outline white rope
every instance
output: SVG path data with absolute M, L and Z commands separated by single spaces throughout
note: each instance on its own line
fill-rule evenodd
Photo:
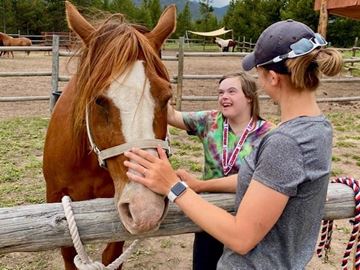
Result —
M 107 266 L 105 266 L 100 262 L 95 261 L 95 262 L 90 259 L 85 250 L 80 238 L 76 224 L 71 205 L 71 200 L 69 196 L 64 196 L 62 199 L 62 203 L 64 210 L 65 216 L 67 220 L 70 233 L 75 249 L 78 254 L 75 256 L 74 261 L 75 266 L 80 270 L 114 270 L 118 269 L 121 264 L 129 257 L 135 248 L 139 245 L 142 240 L 137 239 L 128 247 L 126 251 L 121 254 L 116 260 Z

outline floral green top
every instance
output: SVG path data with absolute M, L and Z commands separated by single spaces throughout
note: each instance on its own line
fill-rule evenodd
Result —
M 203 179 L 206 180 L 225 176 L 224 173 L 222 163 L 223 140 L 224 118 L 221 112 L 216 110 L 212 111 L 188 112 L 182 112 L 182 116 L 185 124 L 188 130 L 188 134 L 198 136 L 202 142 L 204 151 L 204 164 Z M 254 141 L 265 135 L 268 131 L 274 127 L 272 123 L 259 118 L 256 124 L 255 130 L 249 134 L 245 141 L 231 170 L 228 175 L 234 174 L 238 173 L 239 168 L 245 157 L 249 155 L 253 149 Z M 230 128 L 228 136 L 228 150 L 230 156 L 239 141 L 239 137 Z

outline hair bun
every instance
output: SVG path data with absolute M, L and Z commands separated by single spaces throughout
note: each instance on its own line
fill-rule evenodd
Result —
M 334 76 L 338 74 L 341 70 L 343 65 L 343 59 L 341 53 L 337 50 L 333 48 L 322 48 L 324 49 L 320 49 L 315 60 L 318 65 L 320 71 L 325 75 L 330 76 Z

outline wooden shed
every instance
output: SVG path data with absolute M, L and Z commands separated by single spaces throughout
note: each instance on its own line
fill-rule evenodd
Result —
M 315 0 L 314 6 L 314 10 L 319 10 L 320 12 L 318 30 L 319 33 L 326 37 L 327 28 L 328 20 L 328 14 L 331 14 L 345 17 L 360 20 L 360 0 Z
M 329 14 L 330 14 L 351 18 L 356 19 L 360 19 L 360 0 L 315 0 L 314 7 L 315 10 L 320 10 L 321 4 L 321 2 L 326 2 L 326 7 Z

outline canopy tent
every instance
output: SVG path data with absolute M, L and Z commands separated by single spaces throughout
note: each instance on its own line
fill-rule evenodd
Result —
M 232 29 L 228 30 L 227 29 L 226 31 L 224 26 L 223 28 L 216 30 L 208 32 L 201 32 L 187 31 L 187 32 L 198 35 L 202 36 L 211 37 L 219 36 L 227 33 L 232 31 Z
M 353 19 L 360 19 L 360 0 L 327 0 L 326 3 L 326 7 L 329 14 L 352 18 Z M 320 10 L 322 1 L 325 1 L 323 0 L 315 0 L 314 7 L 315 10 Z

